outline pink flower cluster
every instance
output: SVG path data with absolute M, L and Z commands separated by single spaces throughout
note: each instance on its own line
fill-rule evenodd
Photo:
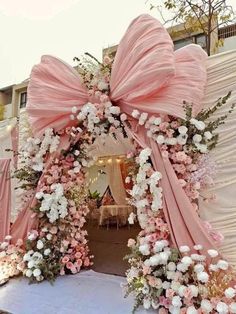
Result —
M 11 277 L 19 275 L 24 270 L 25 266 L 23 259 L 24 250 L 23 246 L 23 242 L 20 238 L 14 246 L 14 244 L 10 244 L 11 237 L 7 235 L 4 242 L 0 243 L 0 282 L 8 279 Z

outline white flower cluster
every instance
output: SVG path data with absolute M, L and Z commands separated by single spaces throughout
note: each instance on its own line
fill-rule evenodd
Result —
M 67 216 L 68 212 L 67 208 L 68 204 L 68 199 L 64 196 L 64 192 L 63 185 L 58 183 L 59 184 L 53 184 L 51 187 L 52 193 L 45 193 L 41 191 L 37 193 L 36 194 L 36 198 L 41 200 L 41 204 L 39 210 L 42 212 L 46 212 L 47 217 L 48 217 L 50 222 L 53 223 L 60 218 L 64 218 Z
M 184 145 L 186 144 L 189 137 L 189 132 L 188 128 L 184 125 L 178 126 L 178 135 L 173 137 L 167 136 L 163 133 L 161 127 L 162 121 L 161 117 L 150 116 L 152 117 L 148 118 L 148 113 L 141 113 L 137 110 L 133 110 L 132 115 L 134 118 L 138 120 L 139 125 L 144 125 L 147 130 L 147 136 L 155 140 L 158 144 L 175 145 L 177 144 Z M 199 152 L 206 153 L 208 150 L 206 142 L 212 139 L 213 135 L 210 131 L 204 131 L 206 127 L 205 122 L 192 118 L 189 123 L 194 126 L 198 132 L 193 135 L 192 140 L 193 143 Z
M 38 138 L 28 138 L 26 144 L 23 146 L 21 154 L 21 158 L 25 160 L 25 165 L 30 166 L 33 170 L 38 171 L 42 171 L 44 167 L 44 158 L 43 158 L 47 152 L 54 153 L 57 149 L 60 141 L 60 137 L 58 135 L 54 135 L 53 130 L 54 129 L 49 128 L 45 130 L 45 132 L 42 141 Z
M 140 224 L 143 229 L 146 227 L 148 217 L 145 211 L 146 208 L 150 207 L 153 212 L 158 212 L 162 207 L 162 188 L 158 186 L 159 182 L 161 178 L 161 173 L 157 171 L 152 171 L 152 165 L 148 160 L 150 157 L 152 152 L 150 148 L 144 148 L 140 153 L 137 159 L 139 165 L 139 169 L 132 189 L 130 193 L 132 197 L 133 204 L 137 209 L 137 213 L 138 219 Z M 149 192 L 152 197 L 152 201 L 150 205 L 146 197 Z M 131 222 L 134 216 L 132 212 L 129 219 Z M 148 175 L 149 172 L 152 172 L 152 174 Z
M 32 250 L 30 250 L 24 255 L 23 260 L 27 265 L 27 267 L 24 271 L 24 275 L 29 278 L 34 277 L 37 281 L 41 281 L 43 280 L 43 276 L 41 275 L 41 271 L 40 266 L 44 258 L 44 256 L 39 252 L 35 252 Z M 43 246 L 43 242 L 40 240 L 38 240 L 37 245 L 37 249 L 38 247 L 42 248 Z
M 83 121 L 83 125 L 87 128 L 87 130 L 96 136 L 102 135 L 103 136 L 108 133 L 107 129 L 108 125 L 112 126 L 116 129 L 122 125 L 120 121 L 125 121 L 128 117 L 124 114 L 120 114 L 120 108 L 117 106 L 113 106 L 111 102 L 107 100 L 107 102 L 100 104 L 94 104 L 89 102 L 83 106 L 77 115 L 78 110 L 76 106 L 72 108 L 72 112 L 71 119 L 74 119 L 76 114 L 77 114 L 76 118 L 80 121 Z

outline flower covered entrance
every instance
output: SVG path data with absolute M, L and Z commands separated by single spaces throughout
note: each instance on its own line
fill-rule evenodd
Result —
M 222 313 L 222 308 L 234 307 L 235 290 L 231 287 L 234 274 L 227 263 L 215 249 L 222 239 L 221 234 L 213 230 L 209 224 L 201 220 L 198 213 L 198 205 L 201 189 L 213 182 L 214 164 L 207 153 L 216 146 L 218 140 L 217 127 L 225 121 L 227 115 L 209 122 L 210 115 L 226 103 L 231 93 L 222 96 L 212 108 L 202 110 L 201 99 L 204 91 L 206 76 L 204 61 L 206 57 L 201 48 L 193 45 L 174 53 L 171 39 L 161 24 L 151 17 L 144 15 L 136 19 L 130 26 L 120 44 L 114 60 L 106 56 L 102 64 L 91 56 L 83 62 L 79 61 L 78 72 L 60 60 L 49 56 L 44 56 L 40 64 L 32 70 L 29 92 L 28 112 L 35 138 L 29 138 L 20 156 L 23 166 L 16 173 L 27 193 L 25 207 L 12 227 L 12 245 L 9 237 L 1 245 L 5 273 L 10 277 L 21 272 L 33 281 L 52 280 L 59 275 L 78 272 L 83 267 L 90 267 L 91 261 L 87 240 L 87 232 L 83 229 L 88 213 L 88 187 L 86 181 L 87 169 L 97 162 L 91 147 L 99 137 L 104 142 L 108 135 L 116 139 L 121 136 L 133 140 L 133 151 L 127 157 L 131 165 L 126 175 L 126 182 L 131 184 L 127 191 L 129 205 L 134 208 L 128 217 L 130 225 L 137 219 L 141 229 L 136 239 L 130 239 L 128 243 L 132 253 L 128 258 L 130 266 L 127 272 L 127 294 L 135 292 L 135 308 L 142 304 L 145 308 L 159 309 L 163 313 L 190 313 L 218 311 Z M 192 83 L 186 91 L 185 88 L 190 79 Z M 9 259 L 13 266 L 9 271 Z M 187 56 L 183 63 L 183 54 Z M 24 242 L 17 239 L 24 238 Z

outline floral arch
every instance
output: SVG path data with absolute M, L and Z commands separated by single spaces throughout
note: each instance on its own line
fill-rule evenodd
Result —
M 1 246 L 5 250 L 4 259 L 16 253 L 12 275 L 21 271 L 33 281 L 51 280 L 68 272 L 77 273 L 83 266 L 87 267 L 91 264 L 84 225 L 88 211 L 86 203 L 85 168 L 94 163 L 88 149 L 96 138 L 110 134 L 115 137 L 118 132 L 135 140 L 137 150 L 133 153 L 137 166 L 128 178 L 134 181 L 130 201 L 136 208 L 137 212 L 130 215 L 131 224 L 136 215 L 142 229 L 136 240 L 129 240 L 131 254 L 129 258 L 130 268 L 127 272 L 127 293 L 135 292 L 136 301 L 135 308 L 142 304 L 146 308 L 152 307 L 166 313 L 179 313 L 184 310 L 188 313 L 205 313 L 222 312 L 226 307 L 235 314 L 235 290 L 231 286 L 233 274 L 227 262 L 222 260 L 215 248 L 221 236 L 200 219 L 197 211 L 199 191 L 205 185 L 211 183 L 211 176 L 214 166 L 209 160 L 207 152 L 216 145 L 218 136 L 215 130 L 224 121 L 225 116 L 213 122 L 206 122 L 210 115 L 228 100 L 230 93 L 219 100 L 214 108 L 202 110 L 202 101 L 206 80 L 205 61 L 207 57 L 200 47 L 191 45 L 174 52 L 172 42 L 167 32 L 158 21 L 147 15 L 142 15 L 132 22 L 120 43 L 114 61 L 107 56 L 102 64 L 94 59 L 80 63 L 78 71 L 56 58 L 47 55 L 32 70 L 28 93 L 29 97 L 27 107 L 34 138 L 29 138 L 21 156 L 25 164 L 16 174 L 23 182 L 23 188 L 32 191 L 11 230 L 11 245 L 9 236 Z M 219 287 L 219 281 L 224 283 Z

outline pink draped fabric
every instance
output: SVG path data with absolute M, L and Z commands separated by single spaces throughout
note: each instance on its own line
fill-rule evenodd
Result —
M 18 154 L 17 156 L 18 149 L 18 137 L 19 127 L 17 123 L 16 126 L 12 129 L 11 134 L 12 142 L 13 156 L 14 168 L 18 168 L 17 167 Z
M 9 234 L 10 228 L 10 224 L 11 202 L 11 180 L 10 167 L 11 159 L 0 159 L 0 242 L 4 240 L 5 236 Z
M 192 103 L 194 114 L 200 111 L 202 107 L 201 101 L 203 97 L 206 81 L 206 69 L 205 64 L 207 56 L 199 46 L 190 45 L 174 52 L 172 40 L 167 32 L 157 20 L 147 15 L 142 15 L 132 22 L 119 45 L 112 69 L 110 87 L 110 100 L 120 107 L 122 111 L 130 115 L 134 109 L 151 114 L 159 114 L 163 113 L 180 117 L 184 117 L 184 112 L 182 106 L 184 100 Z M 77 105 L 78 109 L 88 101 L 88 92 L 82 84 L 78 73 L 71 67 L 58 59 L 48 56 L 44 56 L 39 64 L 33 68 L 28 91 L 28 101 L 27 108 L 31 122 L 33 131 L 36 136 L 41 136 L 47 126 L 58 130 L 65 127 L 71 123 L 69 118 L 72 107 Z M 161 184 L 164 191 L 164 212 L 170 229 L 173 242 L 177 245 L 186 244 L 190 245 L 201 244 L 207 249 L 214 246 L 202 226 L 198 216 L 194 211 L 184 191 L 179 185 L 177 178 L 169 161 L 163 158 L 156 143 L 146 138 L 144 128 L 137 131 L 133 129 L 132 133 L 143 146 L 151 146 L 153 153 L 153 162 L 156 169 L 161 171 L 163 176 Z
M 163 158 L 158 145 L 155 141 L 147 137 L 144 127 L 139 127 L 136 128 L 136 131 L 128 130 L 130 134 L 139 144 L 142 148 L 149 147 L 152 149 L 152 154 L 151 158 L 155 170 L 159 171 L 162 175 L 161 184 L 163 191 L 163 209 L 166 221 L 167 221 L 170 232 L 172 243 L 177 247 L 184 245 L 192 247 L 196 244 L 204 244 L 204 249 L 206 252 L 208 248 L 216 248 L 215 244 L 209 236 L 204 227 L 202 221 L 197 213 L 193 208 L 189 199 L 186 195 L 183 189 L 179 183 L 178 179 L 168 158 L 168 157 Z

